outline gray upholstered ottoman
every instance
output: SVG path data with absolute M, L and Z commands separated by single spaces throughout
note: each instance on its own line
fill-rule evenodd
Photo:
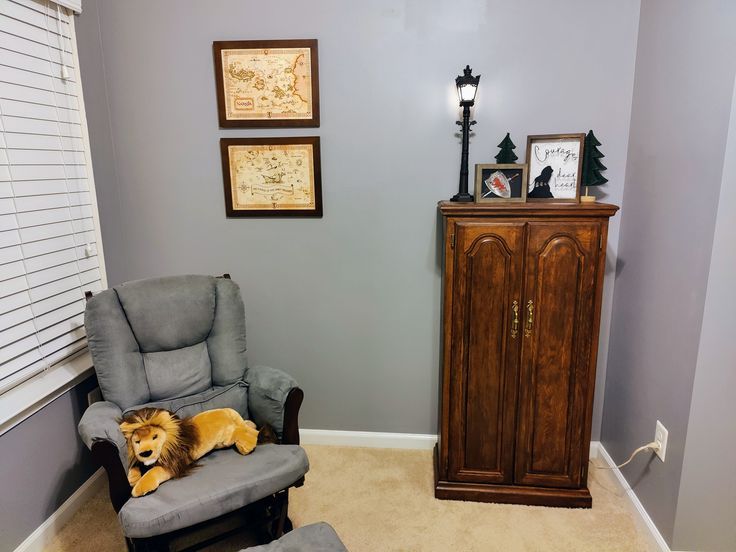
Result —
M 269 544 L 250 548 L 242 552 L 348 552 L 344 545 L 332 527 L 328 523 L 320 522 L 295 529 Z

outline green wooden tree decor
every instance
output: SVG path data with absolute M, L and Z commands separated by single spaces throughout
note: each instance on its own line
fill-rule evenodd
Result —
M 588 195 L 588 187 L 601 185 L 607 183 L 608 179 L 601 175 L 601 171 L 606 170 L 606 166 L 599 160 L 604 156 L 597 147 L 602 145 L 595 136 L 591 129 L 585 138 L 584 147 L 581 184 L 586 188 L 585 196 L 581 196 L 581 201 L 586 202 L 594 202 L 596 197 Z
M 512 151 L 516 148 L 510 137 L 510 133 L 507 133 L 505 137 L 498 146 L 500 149 L 499 153 L 495 157 L 498 164 L 514 164 L 519 157 Z

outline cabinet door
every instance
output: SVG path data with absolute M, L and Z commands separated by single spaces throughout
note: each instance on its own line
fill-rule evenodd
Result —
M 515 484 L 576 488 L 582 484 L 583 460 L 587 459 L 589 443 L 584 442 L 590 374 L 590 352 L 594 335 L 595 286 L 600 234 L 600 223 L 539 223 L 529 223 L 525 265 L 524 322 L 519 391 L 519 411 L 516 450 Z
M 456 481 L 510 483 L 513 479 L 513 454 L 515 426 L 515 405 L 521 325 L 521 286 L 522 278 L 524 223 L 486 223 L 460 222 L 455 225 L 456 243 L 452 306 L 451 371 L 451 401 L 449 422 L 449 479 Z

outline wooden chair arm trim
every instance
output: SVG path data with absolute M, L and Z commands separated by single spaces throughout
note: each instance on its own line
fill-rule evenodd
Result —
M 91 450 L 91 454 L 94 460 L 105 469 L 108 478 L 110 498 L 114 509 L 117 514 L 130 497 L 131 488 L 127 479 L 126 469 L 121 463 L 118 450 L 116 446 L 108 441 L 100 441 L 93 444 Z
M 305 394 L 301 388 L 295 387 L 290 391 L 284 404 L 284 413 L 283 428 L 281 444 L 293 444 L 300 445 L 300 440 L 298 421 L 299 411 Z

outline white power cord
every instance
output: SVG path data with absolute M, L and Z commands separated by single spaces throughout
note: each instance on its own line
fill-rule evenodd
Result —
M 641 452 L 647 450 L 651 450 L 654 452 L 658 451 L 660 447 L 659 442 L 653 441 L 634 450 L 630 457 L 623 463 L 619 465 L 610 467 L 608 466 L 601 466 L 593 465 L 598 469 L 617 469 L 623 467 L 631 462 L 636 455 Z

